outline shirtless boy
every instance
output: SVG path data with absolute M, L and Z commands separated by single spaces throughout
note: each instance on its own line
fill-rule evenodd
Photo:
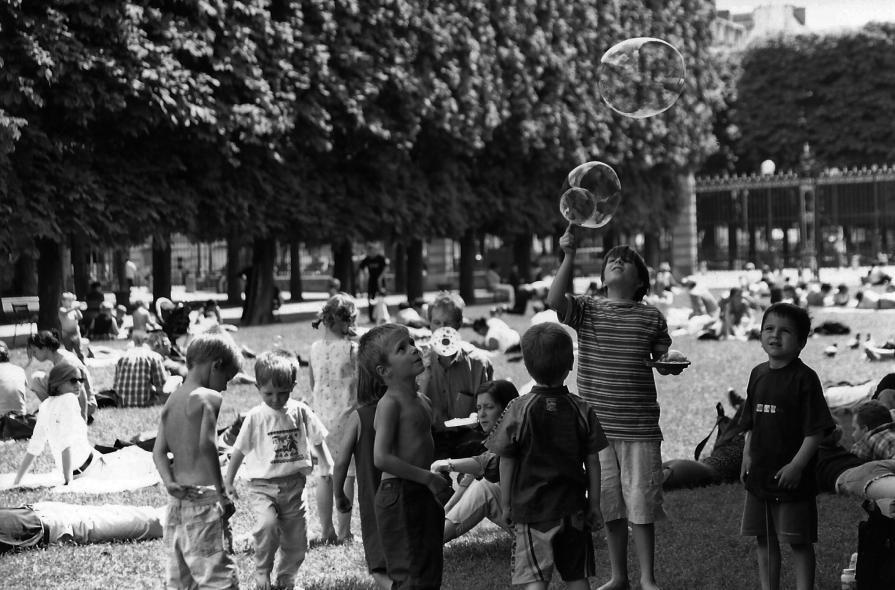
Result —
M 197 337 L 190 343 L 186 356 L 188 372 L 184 382 L 168 399 L 163 409 L 153 452 L 155 465 L 170 496 L 164 534 L 168 551 L 167 588 L 195 587 L 229 589 L 238 587 L 235 565 L 228 551 L 229 527 L 227 521 L 234 511 L 232 502 L 225 493 L 215 440 L 217 419 L 222 402 L 221 393 L 239 370 L 241 353 L 230 336 L 225 334 L 205 334 Z
M 359 363 L 364 374 L 372 377 L 387 389 L 377 407 L 374 422 L 375 436 L 373 453 L 375 466 L 382 471 L 382 479 L 375 500 L 375 510 L 387 566 L 387 574 L 394 582 L 393 588 L 436 589 L 441 587 L 443 561 L 442 540 L 444 513 L 443 504 L 451 495 L 450 485 L 442 477 L 429 471 L 434 454 L 434 445 L 431 433 L 433 419 L 430 403 L 416 390 L 416 378 L 424 369 L 421 356 L 406 328 L 396 324 L 386 324 L 373 329 L 362 337 L 359 348 Z

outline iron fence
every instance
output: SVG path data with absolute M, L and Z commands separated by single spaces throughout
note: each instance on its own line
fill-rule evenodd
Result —
M 696 180 L 697 251 L 699 263 L 709 269 L 738 269 L 747 262 L 774 267 L 808 265 L 832 267 L 866 263 L 890 255 L 895 244 L 895 170 L 889 166 L 846 170 L 827 170 L 815 176 L 793 174 L 703 177 Z

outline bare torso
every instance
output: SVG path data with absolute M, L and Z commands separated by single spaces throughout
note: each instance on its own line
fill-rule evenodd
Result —
M 213 485 L 221 479 L 216 454 L 212 462 L 200 452 L 200 436 L 204 412 L 212 411 L 216 422 L 222 401 L 221 393 L 205 388 L 198 388 L 186 393 L 182 388 L 170 396 L 164 407 L 161 419 L 164 426 L 165 439 L 169 450 L 173 454 L 172 473 L 175 481 L 183 485 L 193 485 L 202 486 Z M 217 476 L 213 470 L 218 470 Z
M 384 409 L 390 409 L 398 412 L 397 427 L 392 444 L 392 453 L 405 462 L 422 469 L 428 470 L 434 458 L 434 444 L 431 431 L 432 425 L 432 413 L 429 403 L 423 396 L 417 394 L 413 397 L 393 396 L 386 396 L 379 402 L 388 401 Z M 383 479 L 397 477 L 393 474 L 382 473 Z

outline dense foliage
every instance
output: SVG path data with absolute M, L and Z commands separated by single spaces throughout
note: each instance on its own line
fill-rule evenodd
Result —
M 895 94 L 895 24 L 871 24 L 861 30 L 826 36 L 810 35 L 772 39 L 765 43 L 751 48 L 742 56 L 741 72 L 736 88 L 736 99 L 728 116 L 735 129 L 732 152 L 736 155 L 736 169 L 741 172 L 757 172 L 762 161 L 768 159 L 775 161 L 778 170 L 796 170 L 805 141 L 809 143 L 819 165 L 829 167 L 847 167 L 891 163 L 895 158 L 895 147 L 891 140 L 895 127 L 895 121 L 887 115 L 892 111 Z
M 616 224 L 624 232 L 667 228 L 677 210 L 674 176 L 695 168 L 713 148 L 711 113 L 720 98 L 717 65 L 709 55 L 712 3 L 707 0 L 668 0 L 664 2 L 531 0 L 492 1 L 330 0 L 102 0 L 86 3 L 66 0 L 0 1 L 0 222 L 0 249 L 18 252 L 44 237 L 65 245 L 74 233 L 97 245 L 125 245 L 177 231 L 198 237 L 317 242 L 365 238 L 406 240 L 487 232 L 505 236 L 556 231 L 556 192 L 565 173 L 583 160 L 600 159 L 618 168 L 626 198 Z M 614 113 L 599 100 L 598 59 L 611 45 L 633 36 L 660 36 L 680 49 L 688 69 L 685 93 L 674 108 L 648 120 L 633 120 Z

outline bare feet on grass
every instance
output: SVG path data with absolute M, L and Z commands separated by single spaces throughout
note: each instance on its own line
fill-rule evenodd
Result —
M 255 586 L 257 590 L 271 590 L 270 578 L 269 574 L 257 573 L 255 575 Z

